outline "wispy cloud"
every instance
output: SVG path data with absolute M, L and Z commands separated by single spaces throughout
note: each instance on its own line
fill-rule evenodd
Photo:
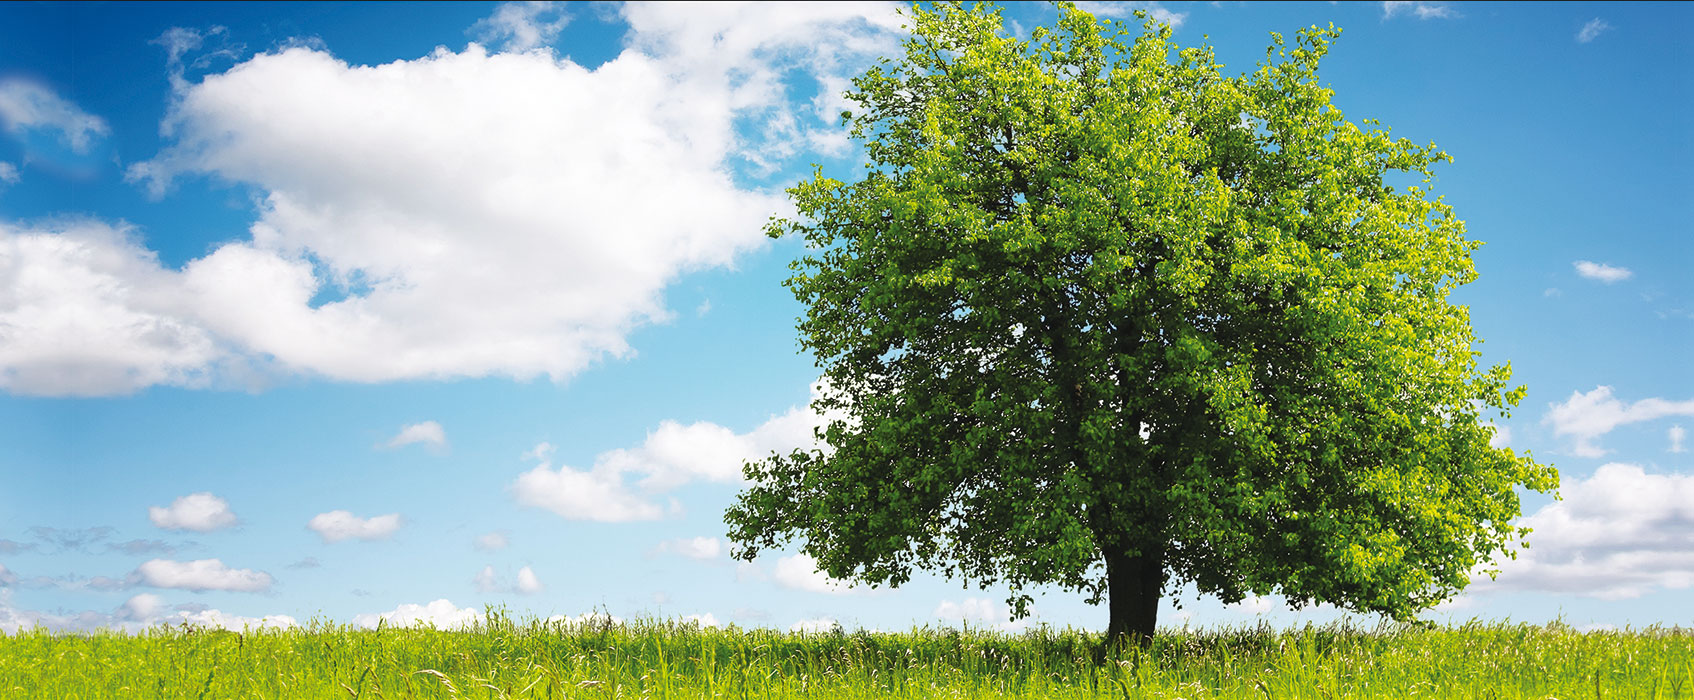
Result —
M 1382 3 L 1384 19 L 1389 19 L 1401 14 L 1408 14 L 1413 15 L 1422 20 L 1458 17 L 1458 13 L 1445 3 L 1439 2 L 1429 2 L 1417 0 L 1387 0 Z
M 1627 268 L 1614 266 L 1603 263 L 1598 263 L 1586 260 L 1578 260 L 1573 263 L 1573 267 L 1579 275 L 1585 278 L 1597 280 L 1607 284 L 1611 284 L 1628 279 L 1634 274 Z
M 499 44 L 504 51 L 521 52 L 551 44 L 570 20 L 563 3 L 531 0 L 526 2 L 506 2 L 499 5 L 491 15 L 478 21 L 469 31 L 481 41 Z
M 85 112 L 74 103 L 61 97 L 47 87 L 19 78 L 0 79 L 0 125 L 15 136 L 21 136 L 33 129 L 46 129 L 57 131 L 66 145 L 75 153 L 84 154 L 89 152 L 95 140 L 108 134 L 111 130 L 103 119 Z
M 1649 421 L 1672 416 L 1694 416 L 1694 399 L 1681 401 L 1658 398 L 1647 398 L 1627 404 L 1614 397 L 1610 386 L 1600 386 L 1589 392 L 1575 392 L 1564 402 L 1550 405 L 1542 423 L 1553 426 L 1555 436 L 1570 436 L 1572 440 L 1571 454 L 1583 457 L 1601 457 L 1609 452 L 1599 446 L 1598 439 L 1619 426 Z
M 1602 33 L 1613 28 L 1610 24 L 1599 18 L 1594 18 L 1583 25 L 1575 36 L 1577 43 L 1588 43 L 1592 41 Z
M 431 420 L 418 423 L 404 425 L 397 434 L 384 444 L 388 448 L 393 449 L 412 444 L 421 444 L 427 446 L 430 450 L 439 452 L 445 450 L 448 444 L 444 429 L 440 424 L 435 421 Z

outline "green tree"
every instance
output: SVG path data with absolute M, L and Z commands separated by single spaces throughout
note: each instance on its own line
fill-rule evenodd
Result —
M 1009 586 L 1014 617 L 1027 614 L 1029 585 L 1054 584 L 1109 602 L 1109 638 L 1151 637 L 1161 596 L 1190 582 L 1227 602 L 1278 592 L 1296 606 L 1319 602 L 1406 619 L 1452 596 L 1521 534 L 1517 488 L 1554 489 L 1557 472 L 1491 442 L 1483 413 L 1507 414 L 1525 390 L 1507 388 L 1509 366 L 1479 370 L 1468 315 L 1448 294 L 1476 277 L 1463 224 L 1427 187 L 1444 152 L 1346 121 L 1316 71 L 1338 29 L 1306 29 L 1290 47 L 1279 34 L 1253 74 L 1224 77 L 1210 47 L 1176 49 L 1169 28 L 1147 18 L 1137 33 L 1065 5 L 1055 27 L 1008 39 L 996 9 L 943 4 L 912 10 L 903 60 L 887 60 L 853 81 L 858 112 L 843 115 L 870 160 L 862 180 L 849 184 L 819 174 L 789 190 L 800 215 L 771 222 L 769 236 L 802 235 L 809 246 L 786 284 L 807 309 L 797 328 L 827 380 L 813 408 L 832 417 L 820 434 L 828 446 L 748 463 L 749 487 L 725 516 L 741 559 L 796 539 L 830 576 L 895 587 L 923 567 L 982 586 Z

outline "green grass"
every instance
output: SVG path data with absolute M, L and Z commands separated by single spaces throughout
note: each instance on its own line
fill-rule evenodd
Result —
M 1582 633 L 1560 623 L 1546 626 L 1477 623 L 1426 629 L 1392 626 L 1369 630 L 1337 625 L 1278 631 L 1268 627 L 1168 632 L 1144 651 L 1132 650 L 1096 661 L 1097 635 L 1046 630 L 1017 635 L 926 629 L 898 633 L 788 634 L 765 630 L 709 629 L 652 621 L 610 626 L 517 623 L 495 611 L 487 623 L 465 632 L 424 629 L 362 630 L 320 623 L 285 631 L 156 630 L 141 634 L 55 634 L 35 630 L 0 636 L 0 697 L 39 699 L 134 698 L 1013 698 L 1559 698 L 1694 698 L 1694 630 L 1670 628 Z

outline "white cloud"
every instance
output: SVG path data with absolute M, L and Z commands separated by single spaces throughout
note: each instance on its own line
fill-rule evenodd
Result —
M 509 545 L 509 538 L 505 533 L 496 531 L 484 534 L 475 539 L 474 544 L 477 549 L 487 551 L 496 551 L 504 549 Z
M 1587 479 L 1563 478 L 1560 489 L 1562 500 L 1545 506 L 1519 523 L 1534 530 L 1525 538 L 1530 548 L 1518 554 L 1517 559 L 1499 562 L 1499 576 L 1493 582 L 1482 576 L 1469 587 L 1478 593 L 1531 590 L 1612 599 L 1634 598 L 1662 589 L 1685 589 L 1694 584 L 1694 474 L 1649 474 L 1636 465 L 1609 462 Z
M 1576 35 L 1576 41 L 1580 43 L 1588 43 L 1592 41 L 1605 31 L 1613 28 L 1610 24 L 1599 18 L 1594 18 L 1583 25 L 1583 26 Z
M 665 512 L 649 496 L 695 481 L 740 484 L 744 462 L 815 445 L 814 430 L 827 420 L 803 405 L 771 418 L 748 433 L 738 433 L 717 424 L 702 421 L 687 425 L 666 420 L 639 447 L 615 449 L 597 454 L 592 467 L 584 471 L 561 464 L 556 471 L 549 462 L 553 446 L 543 442 L 524 456 L 542 463 L 519 476 L 510 488 L 520 504 L 546 508 L 568 519 L 619 522 L 659 519 Z M 811 387 L 814 401 L 825 390 L 821 382 Z
M 348 539 L 375 540 L 390 537 L 401 525 L 400 515 L 396 513 L 366 518 L 360 518 L 345 510 L 337 510 L 316 515 L 308 522 L 308 528 L 318 533 L 326 543 Z
M 20 175 L 16 166 L 9 162 L 0 161 L 0 185 L 7 184 L 14 184 L 20 181 Z
M 133 582 L 153 587 L 181 589 L 199 592 L 212 590 L 246 592 L 260 592 L 269 590 L 274 580 L 268 573 L 246 569 L 232 569 L 216 558 L 184 562 L 161 559 L 154 559 L 140 565 L 130 577 Z
M 499 590 L 501 586 L 499 585 L 494 568 L 491 565 L 487 566 L 472 579 L 478 593 L 490 593 Z
M 471 30 L 482 42 L 499 42 L 506 51 L 521 52 L 551 44 L 570 19 L 563 3 L 530 0 L 526 2 L 505 2 L 497 6 L 493 14 L 477 22 Z
M 698 624 L 701 628 L 715 628 L 721 626 L 713 614 L 709 613 L 703 614 L 694 614 L 686 615 L 681 618 L 682 622 Z
M 1670 442 L 1668 451 L 1672 453 L 1681 453 L 1685 451 L 1683 443 L 1686 436 L 1686 430 L 1679 425 L 1673 425 L 1667 431 L 1667 438 Z
M 1489 446 L 1496 449 L 1501 448 L 1508 447 L 1512 439 L 1512 432 L 1509 426 L 1504 426 L 1488 423 L 1487 426 L 1493 429 L 1493 434 L 1490 438 L 1489 442 Z
M 1611 386 L 1600 386 L 1587 393 L 1575 392 L 1563 403 L 1549 405 L 1549 411 L 1542 423 L 1553 425 L 1555 436 L 1571 436 L 1573 440 L 1571 453 L 1583 457 L 1601 457 L 1609 452 L 1596 444 L 1599 438 L 1619 426 L 1674 416 L 1694 416 L 1694 400 L 1676 401 L 1650 397 L 1627 405 L 1613 397 Z
M 695 537 L 670 540 L 660 543 L 659 551 L 672 553 L 700 561 L 717 559 L 723 552 L 722 542 L 718 539 L 713 537 Z
M 1573 266 L 1579 275 L 1585 278 L 1597 280 L 1607 284 L 1611 284 L 1628 279 L 1633 275 L 1632 271 L 1626 268 L 1616 267 L 1602 263 L 1597 263 L 1585 260 L 1574 261 Z
M 1438 18 L 1453 18 L 1459 15 L 1445 3 L 1437 2 L 1428 2 L 1420 0 L 1386 0 L 1382 3 L 1384 20 L 1403 13 L 1410 13 L 1423 20 Z
M 413 424 L 404 425 L 397 434 L 386 443 L 386 447 L 392 449 L 411 444 L 423 444 L 435 451 L 444 450 L 448 444 L 443 427 L 434 420 Z
M 58 131 L 69 148 L 76 153 L 88 153 L 95 139 L 109 134 L 109 128 L 104 120 L 81 110 L 77 105 L 61 97 L 48 88 L 20 78 L 0 79 L 0 124 L 17 137 L 31 129 L 44 128 Z
M 259 617 L 239 616 L 193 604 L 170 606 L 158 595 L 147 593 L 136 594 L 110 612 L 87 611 L 71 614 L 22 610 L 12 607 L 8 591 L 0 590 L 0 632 L 10 634 L 37 627 L 55 631 L 90 631 L 105 629 L 134 634 L 155 626 L 185 624 L 202 627 L 212 627 L 238 631 L 262 628 L 282 629 L 299 626 L 296 619 L 286 615 L 270 615 Z
M 379 624 L 390 627 L 432 626 L 439 629 L 458 629 L 472 626 L 481 620 L 482 612 L 472 608 L 459 608 L 446 599 L 439 599 L 425 605 L 403 604 L 388 612 L 355 615 L 352 622 L 355 626 L 370 629 L 377 628 Z
M 544 586 L 538 577 L 529 566 L 523 566 L 518 572 L 514 588 L 515 592 L 522 594 L 532 594 L 540 592 L 544 589 Z
M 778 559 L 772 571 L 772 577 L 778 584 L 791 589 L 821 593 L 841 594 L 851 592 L 850 583 L 832 578 L 818 569 L 816 560 L 812 556 L 802 553 Z
M 197 386 L 287 373 L 359 382 L 486 376 L 564 380 L 599 359 L 628 356 L 627 335 L 637 327 L 671 318 L 662 292 L 684 273 L 731 264 L 739 255 L 765 245 L 762 224 L 788 207 L 780 192 L 737 184 L 734 172 L 743 162 L 760 171 L 791 162 L 815 134 L 841 131 L 788 96 L 787 79 L 808 74 L 831 86 L 896 46 L 900 24 L 893 4 L 700 5 L 624 6 L 630 49 L 594 70 L 540 52 L 489 54 L 479 46 L 375 66 L 351 66 L 320 50 L 297 46 L 261 54 L 178 89 L 164 125 L 168 148 L 129 169 L 128 176 L 162 197 L 176 177 L 204 175 L 254 188 L 260 208 L 249 235 L 170 271 L 122 230 L 6 232 L 10 269 L 0 271 L 0 317 L 12 338 L 0 344 L 0 386 L 15 393 L 80 396 L 123 393 L 158 384 Z M 739 133 L 770 134 L 764 142 Z
M 789 632 L 799 632 L 813 634 L 838 632 L 843 628 L 836 620 L 829 618 L 817 618 L 815 619 L 803 619 L 795 622 L 789 628 Z
M 35 228 L 19 228 L 0 221 L 0 388 L 15 394 L 77 396 L 124 394 L 155 384 L 201 386 L 224 355 L 211 333 L 180 315 L 179 310 L 190 303 L 169 272 L 160 269 L 155 253 L 140 246 L 133 229 L 74 219 L 46 223 Z
M 591 612 L 579 614 L 575 616 L 557 615 L 547 618 L 547 622 L 560 624 L 566 627 L 581 627 L 618 626 L 624 623 L 622 618 L 601 612 Z
M 1076 3 L 1078 8 L 1098 18 L 1127 19 L 1132 18 L 1135 10 L 1144 10 L 1153 18 L 1169 25 L 1174 29 L 1182 26 L 1187 16 L 1187 12 L 1176 12 L 1166 8 L 1158 2 L 1122 1 L 1085 1 Z
M 200 532 L 208 532 L 234 525 L 237 521 L 227 502 L 209 492 L 200 492 L 177 498 L 168 508 L 154 506 L 149 508 L 149 519 L 157 527 L 169 530 L 190 530 Z
M 972 597 L 960 602 L 948 600 L 940 601 L 932 616 L 947 621 L 961 621 L 993 624 L 1005 622 L 1009 616 L 1003 604 L 986 599 Z

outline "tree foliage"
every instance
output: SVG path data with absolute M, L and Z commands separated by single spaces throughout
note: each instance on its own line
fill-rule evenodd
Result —
M 1343 118 L 1316 71 L 1338 29 L 1310 27 L 1289 44 L 1278 34 L 1253 73 L 1226 77 L 1211 47 L 1177 48 L 1167 27 L 1147 19 L 1136 32 L 1064 5 L 1058 23 L 1021 40 L 1005 36 L 997 9 L 942 4 L 913 10 L 903 59 L 885 61 L 853 81 L 858 111 L 843 115 L 870 161 L 862 179 L 848 184 L 819 173 L 790 190 L 799 216 L 771 223 L 769 236 L 802 236 L 808 245 L 786 285 L 807 308 L 798 332 L 827 380 L 814 408 L 830 416 L 822 449 L 774 456 L 746 465 L 750 486 L 726 515 L 742 559 L 796 539 L 830 576 L 896 586 L 926 568 L 984 587 L 1054 584 L 1111 601 L 1112 633 L 1151 634 L 1158 598 L 1190 582 L 1227 602 L 1278 592 L 1295 605 L 1323 602 L 1403 619 L 1452 596 L 1520 534 L 1518 488 L 1553 489 L 1556 471 L 1491 442 L 1485 415 L 1506 414 L 1525 390 L 1508 388 L 1509 365 L 1480 369 L 1468 312 L 1448 295 L 1476 277 L 1463 223 L 1428 187 L 1446 153 Z M 1025 614 L 1029 596 L 1013 594 L 1014 615 Z

